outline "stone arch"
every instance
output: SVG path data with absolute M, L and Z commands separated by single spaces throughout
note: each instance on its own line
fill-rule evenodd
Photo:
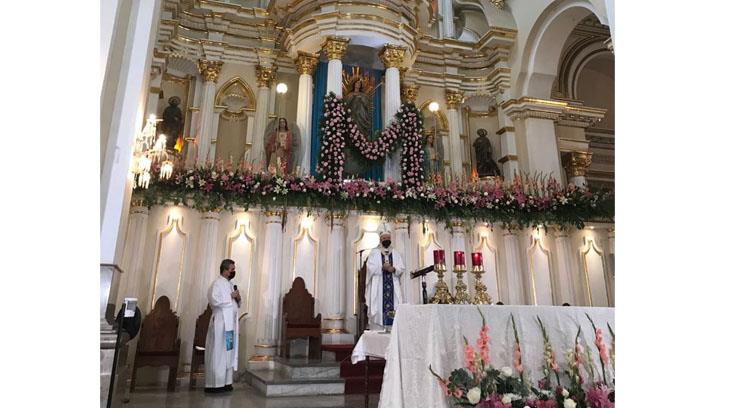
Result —
M 256 101 L 254 93 L 248 84 L 240 77 L 236 76 L 224 83 L 218 90 L 215 96 L 215 106 L 223 109 L 221 115 L 226 118 L 240 118 L 247 111 L 254 112 L 256 107 Z
M 555 2 L 546 8 L 537 19 L 526 40 L 520 69 L 515 88 L 519 95 L 550 99 L 553 84 L 558 74 L 561 52 L 568 37 L 578 23 L 590 14 L 594 14 L 602 24 L 608 25 L 608 21 L 603 9 L 599 11 L 592 2 L 587 0 L 564 0 Z
M 577 85 L 577 81 L 583 68 L 594 58 L 607 55 L 612 56 L 612 52 L 607 48 L 602 38 L 589 38 L 577 43 L 565 52 L 560 68 L 557 89 L 562 96 L 572 99 L 578 99 L 576 89 Z

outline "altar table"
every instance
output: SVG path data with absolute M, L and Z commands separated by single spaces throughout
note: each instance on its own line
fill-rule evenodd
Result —
M 558 306 L 422 305 L 402 304 L 398 307 L 386 356 L 386 363 L 379 403 L 380 408 L 431 407 L 448 408 L 447 400 L 436 379 L 428 370 L 428 365 L 443 378 L 448 378 L 452 370 L 465 367 L 463 353 L 465 336 L 471 345 L 475 345 L 481 326 L 481 319 L 477 307 L 483 312 L 489 329 L 491 365 L 496 368 L 512 367 L 514 336 L 510 318 L 513 313 L 519 335 L 524 373 L 534 384 L 541 378 L 541 367 L 543 359 L 543 340 L 537 320 L 538 315 L 545 326 L 560 366 L 565 367 L 565 351 L 573 348 L 579 324 L 582 329 L 582 347 L 592 347 L 592 356 L 598 371 L 600 366 L 598 354 L 594 347 L 594 332 L 585 314 L 588 313 L 598 327 L 602 329 L 604 342 L 608 346 L 612 339 L 607 328 L 607 322 L 614 329 L 614 308 Z

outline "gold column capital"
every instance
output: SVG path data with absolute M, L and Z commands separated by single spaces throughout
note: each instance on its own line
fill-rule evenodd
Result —
M 463 91 L 457 90 L 446 90 L 445 96 L 447 107 L 447 109 L 457 109 L 458 105 L 462 103 L 464 99 L 464 95 Z
M 401 92 L 401 96 L 404 101 L 415 104 L 419 89 L 419 85 L 413 84 L 402 85 Z
M 591 164 L 592 152 L 573 151 L 566 154 L 564 164 L 568 178 L 577 177 L 586 175 L 587 170 Z
M 223 63 L 222 61 L 216 61 L 204 59 L 198 59 L 198 68 L 199 72 L 203 77 L 205 82 L 217 82 L 218 76 L 222 67 Z
M 346 52 L 350 39 L 342 37 L 330 36 L 326 40 L 323 46 L 326 54 L 329 61 L 334 60 L 341 60 L 343 56 Z
M 300 75 L 309 74 L 307 75 L 312 75 L 318 63 L 318 57 L 315 55 L 303 52 L 299 52 L 298 56 L 295 60 L 297 70 Z
M 277 68 L 277 66 L 275 65 L 268 67 L 257 65 L 256 68 L 256 74 L 257 84 L 259 88 L 268 88 L 275 79 Z
M 399 46 L 391 44 L 385 44 L 381 50 L 378 55 L 385 66 L 385 68 L 401 68 L 404 60 L 406 48 L 402 46 Z

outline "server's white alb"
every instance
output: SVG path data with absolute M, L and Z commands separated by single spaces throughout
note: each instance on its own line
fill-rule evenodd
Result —
M 234 291 L 232 282 L 220 275 L 212 284 L 208 293 L 208 300 L 212 310 L 212 315 L 207 332 L 204 365 L 205 363 L 205 388 L 218 388 L 233 383 L 233 371 L 238 369 L 238 316 L 239 306 L 230 294 Z M 232 340 L 232 349 L 227 350 L 225 332 L 233 331 Z

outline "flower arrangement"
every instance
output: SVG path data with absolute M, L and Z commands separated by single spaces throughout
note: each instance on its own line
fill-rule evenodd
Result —
M 537 318 L 544 342 L 544 368 L 545 378 L 539 381 L 536 387 L 528 382 L 524 377 L 520 342 L 513 315 L 511 321 L 514 332 L 514 350 L 513 367 L 494 368 L 490 366 L 488 327 L 487 323 L 479 308 L 482 319 L 482 326 L 474 349 L 464 336 L 464 355 L 465 367 L 454 370 L 447 379 L 438 375 L 429 365 L 429 370 L 434 376 L 452 406 L 459 406 L 481 408 L 614 408 L 614 389 L 602 381 L 587 384 L 580 375 L 580 367 L 586 358 L 578 343 L 582 332 L 579 326 L 573 349 L 568 350 L 565 354 L 567 361 L 565 372 L 570 381 L 569 385 L 562 386 L 559 380 L 559 367 L 545 327 L 541 319 Z M 551 373 L 557 378 L 557 384 L 554 388 L 549 380 Z
M 394 152 L 402 143 L 401 168 L 403 184 L 407 187 L 417 187 L 421 185 L 424 179 L 422 166 L 424 158 L 423 141 L 423 122 L 419 110 L 411 103 L 406 103 L 401 106 L 391 124 L 381 131 L 379 137 L 374 140 L 370 140 L 362 134 L 355 122 L 351 118 L 351 112 L 344 104 L 341 98 L 331 92 L 324 97 L 324 110 L 320 128 L 322 139 L 317 170 L 324 180 L 331 182 L 341 181 L 343 177 L 344 163 L 344 148 L 348 144 L 356 150 L 364 159 L 372 161 L 381 160 L 389 153 Z
M 466 184 L 422 184 L 415 186 L 393 181 L 381 182 L 359 179 L 332 180 L 264 172 L 244 163 L 235 166 L 231 163 L 220 162 L 189 169 L 175 166 L 169 179 L 161 178 L 159 166 L 153 165 L 151 171 L 151 181 L 148 189 L 135 188 L 136 198 L 142 199 L 149 206 L 170 203 L 186 205 L 199 210 L 222 209 L 232 210 L 234 206 L 248 208 L 258 206 L 266 208 L 274 206 L 333 210 L 344 212 L 352 210 L 377 212 L 385 216 L 412 215 L 439 221 L 447 221 L 454 218 L 518 224 L 522 226 L 550 225 L 583 227 L 586 221 L 612 220 L 614 212 L 613 192 L 607 191 L 592 191 L 570 185 L 561 188 L 553 179 L 534 188 L 517 176 L 511 184 L 478 182 Z

